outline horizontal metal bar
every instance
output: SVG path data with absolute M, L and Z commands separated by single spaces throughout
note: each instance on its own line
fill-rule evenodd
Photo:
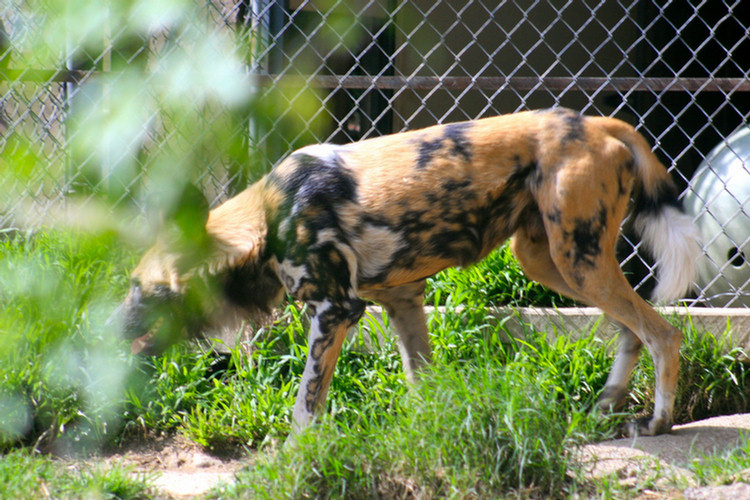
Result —
M 694 92 L 698 91 L 711 92 L 750 92 L 750 78 L 683 78 L 627 77 L 507 77 L 412 76 L 410 77 L 398 76 L 321 75 L 297 76 L 288 76 L 268 74 L 253 75 L 258 85 L 265 86 L 288 83 L 296 85 L 306 85 L 318 88 L 331 89 L 335 88 L 396 90 L 406 88 L 417 90 L 431 90 L 437 88 L 452 90 L 476 89 L 481 90 L 499 90 L 505 88 L 525 91 L 539 89 L 558 91 L 567 90 L 589 91 L 604 90 L 625 92 L 630 91 L 672 92 Z M 77 83 L 101 73 L 101 71 L 29 69 L 0 69 L 0 81 L 17 81 L 43 83 L 50 82 L 66 82 Z
M 14 69 L 0 68 L 0 82 L 6 81 L 11 82 L 53 83 L 79 83 L 90 77 L 101 73 L 100 71 L 92 70 L 85 71 L 81 70 L 55 69 L 34 69 L 30 68 L 22 69 Z
M 376 89 L 393 90 L 408 88 L 418 90 L 431 90 L 437 88 L 452 90 L 464 90 L 468 88 L 483 90 L 499 90 L 505 88 L 520 90 L 544 89 L 557 91 L 568 90 L 590 91 L 599 90 L 621 91 L 684 92 L 706 91 L 713 92 L 745 92 L 750 91 L 750 78 L 663 78 L 641 77 L 461 77 L 451 76 L 441 77 L 419 76 L 406 77 L 400 76 L 377 76 L 331 75 L 297 76 L 291 77 L 266 74 L 255 76 L 258 85 L 267 86 L 287 82 L 294 84 L 302 84 L 319 88 Z

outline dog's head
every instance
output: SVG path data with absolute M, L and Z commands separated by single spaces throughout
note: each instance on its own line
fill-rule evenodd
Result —
M 154 246 L 146 252 L 132 273 L 130 288 L 121 310 L 124 334 L 130 340 L 132 353 L 158 354 L 174 343 L 186 338 L 201 337 L 210 329 L 238 326 L 246 318 L 256 320 L 266 317 L 283 294 L 281 284 L 262 256 L 266 235 L 265 215 L 253 192 L 241 195 L 209 213 L 208 204 L 196 188 L 188 188 Z
M 161 241 L 146 253 L 132 274 L 129 292 L 123 304 L 124 333 L 128 339 L 132 339 L 131 351 L 135 353 L 158 354 L 167 347 L 185 336 L 189 323 L 186 317 L 186 284 L 178 269 L 179 254 L 164 249 Z

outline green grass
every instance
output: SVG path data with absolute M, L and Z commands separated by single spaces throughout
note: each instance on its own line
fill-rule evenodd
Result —
M 151 479 L 147 475 L 135 473 L 130 469 L 118 464 L 107 467 L 92 465 L 73 465 L 22 449 L 13 451 L 0 456 L 0 500 L 51 498 L 58 500 L 77 499 L 101 499 L 144 500 L 154 498 L 150 490 Z
M 747 482 L 747 474 L 750 469 L 750 436 L 743 432 L 740 437 L 740 443 L 736 448 L 728 450 L 718 450 L 706 455 L 697 454 L 690 463 L 688 467 L 699 486 L 715 484 L 730 484 L 737 481 Z
M 256 341 L 252 355 L 248 357 L 240 348 L 234 349 L 227 359 L 218 358 L 209 350 L 197 350 L 186 345 L 176 346 L 160 357 L 143 361 L 141 368 L 146 384 L 133 384 L 128 395 L 128 427 L 180 431 L 207 448 L 218 449 L 233 445 L 256 446 L 269 439 L 285 437 L 290 428 L 290 410 L 295 398 L 306 355 L 305 332 L 299 306 L 291 303 L 272 329 Z M 406 387 L 393 339 L 389 338 L 383 345 L 365 346 L 370 336 L 361 329 L 360 335 L 345 345 L 331 389 L 330 410 L 341 421 L 369 418 L 376 419 L 405 393 Z M 364 324 L 377 325 L 376 321 L 365 319 Z
M 594 395 L 585 384 L 577 384 L 575 393 L 564 393 L 559 384 L 561 372 L 535 337 L 527 343 L 487 345 L 489 354 L 470 361 L 464 360 L 442 364 L 440 359 L 425 375 L 423 381 L 411 390 L 378 419 L 362 418 L 341 422 L 335 415 L 299 437 L 295 445 L 284 448 L 242 476 L 237 484 L 217 493 L 217 498 L 402 498 L 410 491 L 424 498 L 464 498 L 471 495 L 481 498 L 497 498 L 510 492 L 533 491 L 537 495 L 561 497 L 575 489 L 567 476 L 576 445 L 610 435 L 611 427 L 607 419 L 589 411 Z M 600 362 L 585 349 L 579 356 L 585 364 Z M 557 346 L 572 353 L 577 351 L 575 343 L 560 341 Z M 593 341 L 588 338 L 578 342 L 585 345 Z
M 241 474 L 237 483 L 215 494 L 222 498 L 404 498 L 437 498 L 555 496 L 626 494 L 605 480 L 594 486 L 580 482 L 572 452 L 578 444 L 612 435 L 623 418 L 647 411 L 653 399 L 653 369 L 649 357 L 644 355 L 634 377 L 625 415 L 605 418 L 590 411 L 606 379 L 613 346 L 587 331 L 576 340 L 528 331 L 525 338 L 509 341 L 501 323 L 490 318 L 489 307 L 497 301 L 517 305 L 537 292 L 522 278 L 510 278 L 512 289 L 485 295 L 495 284 L 493 274 L 508 273 L 507 249 L 502 249 L 474 269 L 441 273 L 431 284 L 430 302 L 447 306 L 429 318 L 435 361 L 422 383 L 411 388 L 404 380 L 394 339 L 382 332 L 384 318 L 365 318 L 354 339 L 344 345 L 330 393 L 326 418 L 292 446 L 276 447 L 289 433 L 291 412 L 306 354 L 304 308 L 289 303 L 280 319 L 260 336 L 250 356 L 236 348 L 226 359 L 189 345 L 176 346 L 158 358 L 133 358 L 106 319 L 123 296 L 136 254 L 114 236 L 43 232 L 0 240 L 0 381 L 0 464 L 3 474 L 45 478 L 42 482 L 22 481 L 7 498 L 34 497 L 33 488 L 55 488 L 60 498 L 90 497 L 85 488 L 96 488 L 95 497 L 150 498 L 143 481 L 128 484 L 122 469 L 88 469 L 72 473 L 30 449 L 76 454 L 95 451 L 126 437 L 163 433 L 180 433 L 209 449 L 257 447 L 261 450 L 258 467 Z M 706 336 L 686 325 L 677 407 L 679 422 L 745 410 L 750 391 L 741 351 L 728 345 L 729 338 Z M 701 470 L 706 482 L 720 481 L 721 462 L 741 464 L 741 454 L 729 454 Z M 546 303 L 562 305 L 555 296 L 544 290 Z M 120 480 L 127 492 L 114 493 Z
M 516 306 L 531 305 L 542 307 L 563 307 L 574 305 L 575 301 L 549 290 L 541 285 L 526 278 L 520 265 L 513 256 L 507 243 L 478 263 L 465 269 L 452 268 L 445 270 L 428 280 L 426 301 L 437 305 L 465 303 L 481 303 Z
M 0 331 L 3 341 L 0 345 L 0 407 L 7 416 L 0 427 L 0 448 L 18 442 L 46 447 L 54 443 L 61 446 L 85 447 L 89 444 L 95 446 L 108 436 L 118 413 L 117 402 L 123 399 L 118 394 L 131 361 L 118 349 L 116 332 L 104 326 L 106 319 L 126 285 L 125 268 L 132 263 L 124 254 L 121 243 L 112 235 L 93 237 L 56 232 L 31 234 L 0 240 Z

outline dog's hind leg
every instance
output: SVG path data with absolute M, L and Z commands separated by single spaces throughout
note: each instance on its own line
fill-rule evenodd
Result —
M 654 412 L 651 418 L 642 419 L 629 428 L 630 434 L 654 435 L 669 431 L 673 422 L 673 410 L 679 367 L 679 352 L 682 336 L 681 332 L 666 321 L 634 292 L 621 272 L 613 256 L 589 272 L 583 273 L 577 268 L 570 275 L 573 281 L 582 279 L 581 292 L 610 317 L 625 325 L 631 333 L 625 333 L 608 381 L 602 405 L 617 406 L 622 398 L 642 343 L 646 345 L 654 362 L 656 382 Z
M 618 337 L 618 348 L 604 388 L 599 398 L 598 404 L 599 408 L 605 411 L 617 411 L 624 405 L 628 392 L 628 384 L 642 349 L 643 343 L 629 328 L 622 324 L 618 323 L 620 331 Z
M 536 227 L 536 224 L 529 224 L 519 228 L 512 238 L 510 245 L 511 249 L 527 277 L 542 284 L 555 291 L 582 303 L 587 303 L 587 299 L 569 286 L 558 270 L 551 257 L 548 238 L 542 227 Z
M 607 383 L 608 390 L 602 403 L 614 406 L 622 396 L 636 360 L 641 342 L 646 345 L 654 361 L 656 380 L 654 415 L 637 422 L 629 428 L 630 434 L 654 435 L 669 431 L 673 422 L 673 410 L 679 367 L 679 350 L 682 336 L 680 331 L 669 324 L 632 289 L 623 274 L 615 257 L 614 249 L 620 218 L 593 217 L 588 219 L 579 216 L 565 217 L 565 208 L 560 208 L 554 221 L 547 220 L 545 224 L 550 242 L 550 255 L 562 277 L 578 296 L 584 297 L 587 302 L 600 308 L 611 318 L 622 324 L 638 338 L 633 338 L 627 332 Z
M 399 344 L 403 368 L 408 380 L 414 381 L 420 367 L 431 361 L 431 348 L 429 343 L 428 332 L 424 307 L 424 299 L 425 281 L 421 281 L 397 287 L 373 292 L 367 296 L 382 304 L 385 308 L 399 338 Z
M 550 254 L 549 242 L 544 231 L 534 230 L 532 225 L 519 228 L 511 242 L 511 248 L 527 276 L 557 292 L 567 296 L 582 303 L 592 305 L 588 299 L 581 295 L 568 285 L 554 263 Z M 638 359 L 643 344 L 634 333 L 623 324 L 617 323 L 620 330 L 618 338 L 618 349 L 604 389 L 598 401 L 598 406 L 604 410 L 614 411 L 618 409 L 624 404 L 627 393 L 628 383 Z

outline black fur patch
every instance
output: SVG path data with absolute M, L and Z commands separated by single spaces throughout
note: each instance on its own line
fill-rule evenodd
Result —
M 534 162 L 526 164 L 517 164 L 515 170 L 508 178 L 502 193 L 490 202 L 484 214 L 482 226 L 488 226 L 493 222 L 504 222 L 503 227 L 499 228 L 505 234 L 499 235 L 503 240 L 509 237 L 518 227 L 520 215 L 527 209 L 532 200 L 530 189 L 537 181 L 540 175 L 538 165 Z M 539 209 L 534 205 L 534 211 Z
M 470 123 L 459 123 L 447 125 L 443 128 L 443 136 L 432 140 L 424 140 L 420 142 L 417 163 L 417 168 L 422 169 L 429 165 L 434 158 L 436 153 L 441 150 L 444 146 L 448 146 L 450 155 L 459 157 L 465 161 L 471 161 L 472 157 L 471 146 L 466 134 L 473 125 Z
M 565 238 L 572 238 L 574 246 L 573 257 L 576 266 L 584 264 L 592 267 L 596 265 L 596 258 L 601 254 L 602 250 L 600 243 L 601 236 L 606 226 L 607 215 L 605 207 L 600 207 L 598 215 L 589 219 L 576 219 L 573 231 L 564 233 Z
M 472 127 L 471 123 L 466 122 L 464 123 L 450 124 L 445 127 L 445 137 L 451 144 L 451 152 L 453 155 L 461 157 L 465 161 L 471 161 L 472 157 L 471 146 L 470 141 L 467 139 L 466 134 Z
M 279 295 L 282 285 L 275 273 L 267 265 L 252 266 L 247 265 L 229 269 L 221 278 L 221 285 L 224 296 L 228 302 L 246 311 L 250 317 L 260 317 L 269 315 L 277 304 L 274 299 Z
M 632 187 L 629 181 L 636 173 L 635 170 L 635 163 L 632 158 L 618 166 L 618 175 L 617 179 L 618 185 L 618 195 L 623 196 L 628 195 Z
M 350 172 L 338 158 L 334 161 L 327 161 L 318 157 L 302 153 L 296 153 L 291 156 L 300 165 L 285 179 L 281 180 L 272 173 L 268 175 L 271 181 L 280 184 L 283 190 L 291 195 L 295 204 L 323 206 L 328 207 L 344 201 L 355 201 L 357 196 L 357 184 Z
M 561 212 L 558 208 L 554 208 L 547 213 L 545 214 L 545 218 L 554 224 L 559 224 L 561 221 L 561 216 L 562 216 Z
M 442 148 L 443 142 L 442 137 L 431 141 L 423 141 L 420 143 L 417 161 L 417 169 L 423 169 L 432 161 L 434 154 Z
M 462 266 L 477 262 L 481 248 L 481 243 L 478 231 L 472 231 L 468 225 L 459 229 L 452 229 L 440 231 L 435 233 L 429 238 L 427 254 L 438 256 L 449 259 L 454 259 Z
M 309 282 L 312 286 L 312 296 L 300 297 L 304 300 L 322 301 L 327 298 L 340 300 L 347 296 L 350 286 L 351 276 L 349 267 L 346 260 L 331 242 L 316 246 L 314 250 L 311 249 L 306 262 L 306 268 L 308 276 L 302 279 L 302 283 Z
M 669 180 L 659 184 L 654 195 L 647 194 L 641 190 L 636 194 L 633 206 L 633 212 L 637 215 L 654 215 L 660 212 L 664 206 L 671 206 L 683 212 L 683 208 L 678 196 L 678 192 L 676 186 Z
M 358 322 L 365 311 L 366 305 L 363 300 L 355 299 L 345 301 L 342 305 L 333 305 L 320 316 L 320 321 L 319 325 L 322 331 L 327 332 L 331 332 L 335 327 L 343 324 L 347 327 L 351 327 Z
M 559 108 L 552 108 L 540 111 L 540 113 L 550 113 L 558 117 L 565 132 L 562 138 L 562 143 L 565 144 L 576 141 L 585 141 L 585 131 L 583 125 L 584 117 L 579 113 L 570 109 L 561 107 Z
M 459 180 L 450 179 L 443 182 L 441 187 L 446 191 L 450 192 L 468 188 L 472 185 L 473 181 L 471 178 L 467 178 Z
M 425 232 L 429 232 L 434 226 L 434 221 L 430 212 L 426 210 L 407 210 L 401 215 L 395 225 L 396 230 L 406 236 L 415 235 Z

